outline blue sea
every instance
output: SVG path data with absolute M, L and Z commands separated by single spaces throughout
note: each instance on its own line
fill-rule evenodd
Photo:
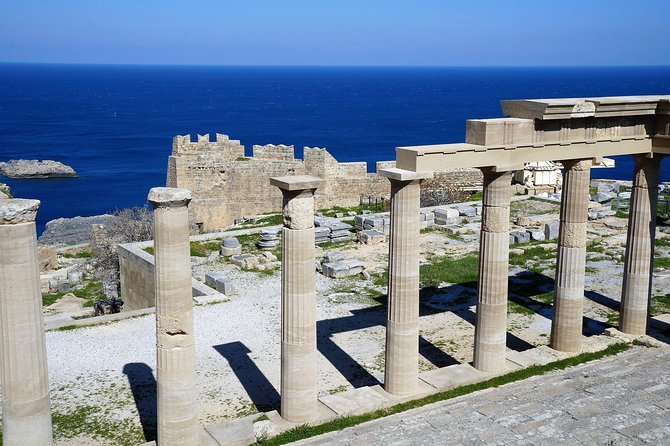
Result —
M 394 159 L 395 146 L 463 142 L 466 118 L 501 117 L 499 99 L 626 95 L 670 93 L 670 67 L 532 68 L 419 68 L 143 66 L 0 64 L 0 162 L 12 159 L 53 159 L 72 166 L 81 176 L 75 179 L 25 180 L 0 179 L 10 185 L 15 196 L 43 200 L 37 222 L 40 233 L 46 221 L 60 217 L 95 215 L 134 205 L 144 206 L 149 188 L 165 185 L 167 160 L 174 134 L 223 133 L 242 141 L 249 155 L 253 144 L 295 144 L 297 157 L 302 155 L 302 146 L 326 147 L 339 161 L 367 161 L 369 171 L 374 169 L 374 161 Z M 618 157 L 616 169 L 594 171 L 594 177 L 630 179 L 632 171 L 631 157 Z M 662 180 L 670 182 L 670 161 L 662 164 Z

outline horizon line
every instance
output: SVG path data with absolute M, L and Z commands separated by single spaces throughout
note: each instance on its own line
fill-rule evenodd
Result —
M 670 67 L 670 64 L 660 64 L 656 65 L 636 64 L 625 65 L 615 64 L 573 65 L 476 65 L 411 65 L 381 64 L 375 65 L 353 64 L 211 64 L 205 63 L 195 64 L 167 63 L 110 63 L 88 62 L 62 62 L 8 61 L 0 61 L 1 65 L 61 65 L 94 66 L 161 67 L 207 67 L 214 68 L 218 67 L 235 68 L 665 68 Z

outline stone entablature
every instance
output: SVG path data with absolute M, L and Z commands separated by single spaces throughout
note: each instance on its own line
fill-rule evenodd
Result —
M 642 153 L 670 154 L 670 96 L 629 96 L 623 97 L 518 100 L 500 101 L 506 118 L 467 120 L 465 143 L 402 147 L 396 148 L 398 168 L 421 171 L 460 167 L 481 167 L 492 166 L 513 167 L 529 162 L 585 158 L 589 157 L 597 159 L 607 156 Z

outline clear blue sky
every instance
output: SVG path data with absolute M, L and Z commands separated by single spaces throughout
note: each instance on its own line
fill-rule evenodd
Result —
M 16 62 L 276 65 L 670 65 L 669 24 L 670 0 L 377 0 L 95 0 L 5 0 L 0 13 L 0 61 Z

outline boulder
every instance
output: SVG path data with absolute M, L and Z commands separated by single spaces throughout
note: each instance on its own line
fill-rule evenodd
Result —
M 386 239 L 386 235 L 380 231 L 374 230 L 365 230 L 360 232 L 359 239 L 362 243 L 372 245 L 378 244 L 384 242 Z
M 558 222 L 549 222 L 544 225 L 544 229 L 545 237 L 546 240 L 552 240 L 558 238 L 559 234 L 560 223 Z

